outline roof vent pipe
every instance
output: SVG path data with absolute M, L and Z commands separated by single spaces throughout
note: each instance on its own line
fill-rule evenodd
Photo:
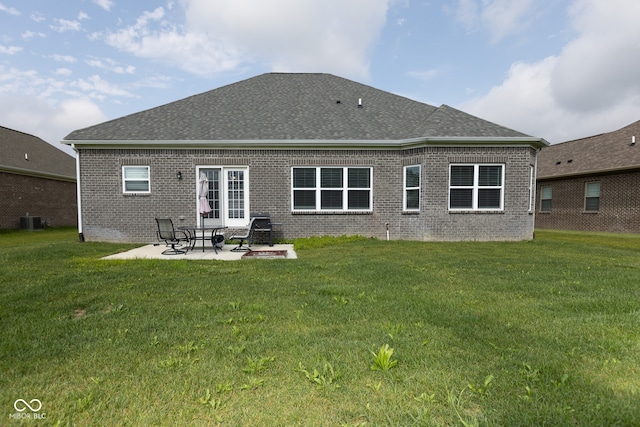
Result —
M 630 145 L 633 146 L 634 146 L 636 142 L 635 138 L 637 137 L 633 136 L 632 135 L 632 140 Z
M 362 98 L 359 98 L 358 101 L 358 107 L 361 108 L 363 107 L 362 102 Z

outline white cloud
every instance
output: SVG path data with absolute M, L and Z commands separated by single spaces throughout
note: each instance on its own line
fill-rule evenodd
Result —
M 23 50 L 23 48 L 22 47 L 14 46 L 6 46 L 0 45 L 0 54 L 14 55 L 15 54 Z
M 56 61 L 61 62 L 74 63 L 78 60 L 76 58 L 68 55 L 63 55 L 56 54 L 48 56 Z
M 263 63 L 277 71 L 326 71 L 362 78 L 368 77 L 370 52 L 385 23 L 390 0 L 310 0 L 303 2 L 295 0 L 265 0 L 258 2 L 247 0 L 182 0 L 186 17 L 184 25 L 170 24 L 163 7 L 144 13 L 135 24 L 108 34 L 104 38 L 107 44 L 140 57 L 154 59 L 199 75 L 232 70 L 251 63 Z
M 566 108 L 578 111 L 598 111 L 638 98 L 640 94 L 640 57 L 637 53 L 640 45 L 640 33 L 637 28 L 640 17 L 640 2 L 632 0 L 610 0 L 603 2 L 592 0 L 576 1 L 571 10 L 575 29 L 579 36 L 565 47 L 559 57 L 557 65 L 552 74 L 552 90 L 559 103 Z
M 46 19 L 41 13 L 37 12 L 36 12 L 31 15 L 31 19 L 36 22 L 42 22 L 46 20 Z
M 577 35 L 559 54 L 534 63 L 516 63 L 512 65 L 505 80 L 486 94 L 462 104 L 460 108 L 471 113 L 536 136 L 541 136 L 552 142 L 559 142 L 614 130 L 638 120 L 640 104 L 640 58 L 636 53 L 640 40 L 635 24 L 640 18 L 640 4 L 632 0 L 612 0 L 605 2 L 594 0 L 575 0 L 571 9 L 571 18 Z M 540 129 L 546 129 L 545 134 L 540 134 Z
M 55 19 L 54 21 L 58 25 L 51 25 L 50 28 L 55 31 L 61 33 L 69 31 L 81 31 L 81 26 L 80 22 L 76 21 L 72 21 L 63 19 Z
M 35 37 L 45 38 L 46 36 L 44 33 L 38 32 L 37 33 L 32 31 L 26 31 L 22 33 L 21 36 L 24 40 L 29 40 Z
M 445 6 L 445 10 L 453 13 L 458 21 L 464 25 L 468 32 L 475 32 L 481 29 L 490 32 L 492 42 L 497 42 L 510 35 L 519 33 L 530 24 L 530 20 L 535 3 L 533 0 L 458 0 L 453 10 L 449 6 Z
M 3 124 L 13 129 L 30 133 L 38 137 L 69 154 L 73 153 L 72 149 L 59 143 L 63 138 L 74 130 L 102 122 L 107 119 L 105 115 L 97 105 L 89 100 L 81 98 L 71 98 L 63 101 L 58 104 L 54 104 L 34 96 L 26 96 L 22 94 L 10 94 L 0 93 L 0 115 L 3 119 Z
M 71 70 L 67 68 L 57 68 L 54 73 L 55 75 L 64 76 L 69 76 L 74 73 Z
M 130 98 L 134 96 L 131 93 L 103 79 L 96 74 L 85 79 L 79 79 L 71 83 L 70 87 L 79 89 L 93 99 L 104 100 L 107 96 L 114 97 L 125 97 Z
M 84 12 L 80 11 L 78 15 L 78 20 L 86 20 L 90 19 L 89 15 Z
M 257 2 L 249 0 L 222 0 L 215 2 L 204 0 L 183 0 L 186 6 L 187 25 L 193 31 L 214 33 L 227 42 L 232 43 L 251 57 L 262 60 L 278 71 L 329 71 L 356 77 L 368 77 L 370 52 L 386 21 L 386 14 L 389 7 L 389 0 L 312 0 L 302 2 L 295 0 L 273 0 Z
M 14 16 L 20 16 L 21 14 L 18 10 L 12 7 L 8 7 L 6 6 L 2 3 L 0 3 L 0 12 L 4 12 Z
M 114 2 L 110 0 L 93 0 L 94 3 L 100 7 L 107 11 L 110 11 L 111 7 L 113 6 Z
M 85 61 L 89 66 L 102 69 L 113 72 L 117 74 L 135 74 L 136 67 L 131 65 L 125 66 L 120 65 L 117 61 L 107 58 L 103 59 L 91 57 Z
M 417 80 L 422 81 L 429 81 L 437 77 L 440 72 L 438 69 L 428 69 L 430 70 L 415 71 L 411 71 L 407 73 L 408 76 Z

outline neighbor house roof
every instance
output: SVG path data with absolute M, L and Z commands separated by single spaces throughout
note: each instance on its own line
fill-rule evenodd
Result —
M 618 130 L 593 136 L 552 145 L 542 149 L 538 157 L 538 179 L 559 178 L 569 176 L 609 172 L 633 169 L 640 169 L 640 120 Z
M 0 171 L 40 177 L 75 181 L 76 177 L 75 170 L 75 159 L 61 150 L 35 136 L 15 130 L 0 126 Z
M 536 141 L 546 143 L 541 140 L 473 116 L 445 105 L 438 108 L 330 74 L 268 73 L 174 102 L 73 132 L 64 139 L 66 144 L 117 143 L 128 145 L 145 141 L 166 142 L 190 141 L 191 145 L 212 143 L 233 145 L 262 143 L 287 145 L 323 142 L 330 145 L 350 141 L 384 142 L 436 138 L 443 140 L 467 138 L 468 140 L 493 138 L 498 142 L 506 140 Z

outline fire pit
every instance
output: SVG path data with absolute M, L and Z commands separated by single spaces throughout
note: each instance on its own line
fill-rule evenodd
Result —
M 287 257 L 287 250 L 255 250 L 257 251 L 252 251 L 245 253 L 242 257 L 243 259 L 247 258 L 256 259 L 282 259 Z

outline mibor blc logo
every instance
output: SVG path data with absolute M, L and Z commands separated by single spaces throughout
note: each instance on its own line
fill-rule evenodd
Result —
M 39 413 L 42 408 L 42 402 L 38 399 L 31 399 L 29 402 L 24 399 L 17 399 L 14 403 L 14 408 L 17 412 L 9 415 L 9 419 L 34 419 L 32 420 L 41 419 L 46 419 L 46 413 Z

